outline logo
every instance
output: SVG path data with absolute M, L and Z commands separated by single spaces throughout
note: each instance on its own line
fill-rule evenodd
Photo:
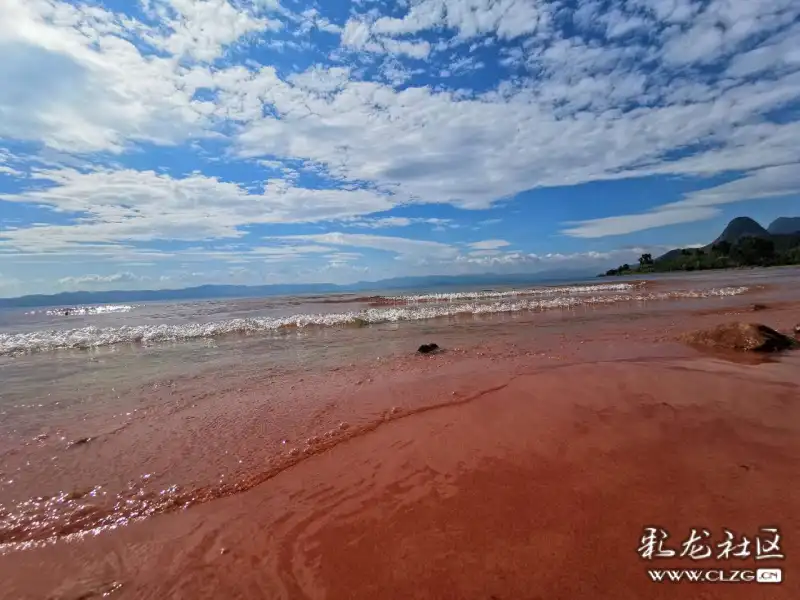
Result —
M 651 526 L 645 527 L 637 551 L 642 558 L 649 561 L 670 558 L 683 559 L 695 561 L 706 560 L 731 561 L 752 559 L 756 561 L 769 560 L 784 560 L 785 556 L 780 547 L 781 535 L 778 527 L 761 527 L 758 536 L 738 535 L 727 528 L 723 530 L 726 538 L 715 544 L 710 530 L 703 528 L 691 530 L 689 536 L 679 545 L 669 544 L 670 535 L 664 528 Z
M 763 568 L 756 571 L 756 581 L 760 583 L 782 583 L 782 570 L 779 568 Z
M 761 527 L 756 535 L 737 534 L 727 528 L 722 529 L 723 536 L 717 538 L 708 528 L 692 528 L 686 538 L 673 538 L 667 530 L 661 527 L 651 526 L 644 528 L 637 551 L 641 558 L 649 562 L 657 562 L 663 559 L 694 561 L 726 561 L 731 568 L 713 569 L 648 569 L 647 574 L 653 582 L 737 583 L 781 584 L 783 580 L 782 568 L 748 568 L 748 562 L 786 560 L 781 547 L 781 533 L 777 527 Z

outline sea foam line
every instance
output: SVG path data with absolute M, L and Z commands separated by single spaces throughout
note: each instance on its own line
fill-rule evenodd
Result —
M 0 334 L 0 355 L 13 355 L 62 349 L 87 349 L 125 343 L 150 344 L 216 337 L 231 334 L 248 334 L 273 331 L 287 328 L 328 327 L 411 321 L 469 314 L 477 315 L 555 309 L 569 309 L 587 305 L 601 305 L 622 302 L 638 302 L 688 298 L 702 298 L 739 295 L 747 291 L 748 287 L 728 287 L 706 290 L 693 290 L 651 293 L 531 299 L 485 303 L 468 302 L 442 305 L 407 305 L 395 307 L 369 308 L 359 312 L 354 311 L 328 314 L 302 314 L 279 318 L 246 318 L 204 323 L 147 325 L 108 328 L 88 327 L 66 330 L 48 330 L 11 334 Z
M 134 305 L 113 305 L 83 306 L 65 307 L 54 309 L 34 310 L 24 313 L 27 315 L 44 314 L 50 316 L 80 316 L 111 313 L 123 313 L 132 311 L 135 307 Z
M 384 297 L 387 301 L 412 303 L 417 302 L 439 302 L 478 299 L 505 298 L 511 297 L 524 296 L 568 295 L 607 292 L 623 292 L 632 291 L 645 285 L 644 282 L 638 283 L 622 283 L 573 286 L 549 287 L 511 290 L 503 291 L 485 291 L 479 292 L 473 291 L 391 296 Z

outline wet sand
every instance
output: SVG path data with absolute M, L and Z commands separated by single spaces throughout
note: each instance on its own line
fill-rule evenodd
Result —
M 786 330 L 797 321 L 798 305 L 789 301 L 752 314 L 747 307 L 759 298 L 749 297 L 723 311 L 704 308 L 593 325 L 566 338 L 556 330 L 537 332 L 536 339 L 497 338 L 434 356 L 375 360 L 333 370 L 254 377 L 200 376 L 151 390 L 165 401 L 147 403 L 119 429 L 117 415 L 64 425 L 63 431 L 23 447 L 5 449 L 3 469 L 18 481 L 0 490 L 6 511 L 21 499 L 67 489 L 84 491 L 102 483 L 98 494 L 77 495 L 69 511 L 62 502 L 28 506 L 23 528 L 0 514 L 2 598 L 299 598 L 632 598 L 797 598 L 795 559 L 800 548 L 800 499 L 796 461 L 800 453 L 800 356 L 732 363 L 729 356 L 702 354 L 672 341 L 680 332 L 744 317 Z M 786 560 L 761 565 L 753 560 L 703 563 L 643 561 L 636 552 L 644 526 L 661 525 L 681 541 L 693 526 L 755 535 L 762 526 L 779 526 Z M 653 583 L 645 570 L 671 565 L 678 568 L 783 566 L 785 581 L 782 585 Z M 66 442 L 90 435 L 94 440 L 66 449 Z

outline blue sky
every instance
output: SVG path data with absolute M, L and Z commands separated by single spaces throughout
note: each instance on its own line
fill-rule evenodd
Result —
M 80 289 L 183 287 L 205 283 L 346 282 L 415 274 L 545 271 L 580 267 L 598 271 L 650 252 L 711 241 L 731 217 L 749 214 L 766 225 L 775 217 L 800 215 L 800 6 L 797 0 L 368 0 L 313 2 L 285 0 L 5 0 L 0 5 L 0 296 Z

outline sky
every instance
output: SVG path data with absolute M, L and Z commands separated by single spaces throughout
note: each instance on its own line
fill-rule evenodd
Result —
M 332 0 L 317 2 L 281 0 L 1 0 L 0 19 L 0 296 L 79 290 L 177 288 L 209 283 L 351 282 L 409 275 L 604 270 L 650 252 L 711 242 L 733 216 L 748 215 L 765 225 L 778 216 L 800 216 L 800 2 L 793 0 Z

